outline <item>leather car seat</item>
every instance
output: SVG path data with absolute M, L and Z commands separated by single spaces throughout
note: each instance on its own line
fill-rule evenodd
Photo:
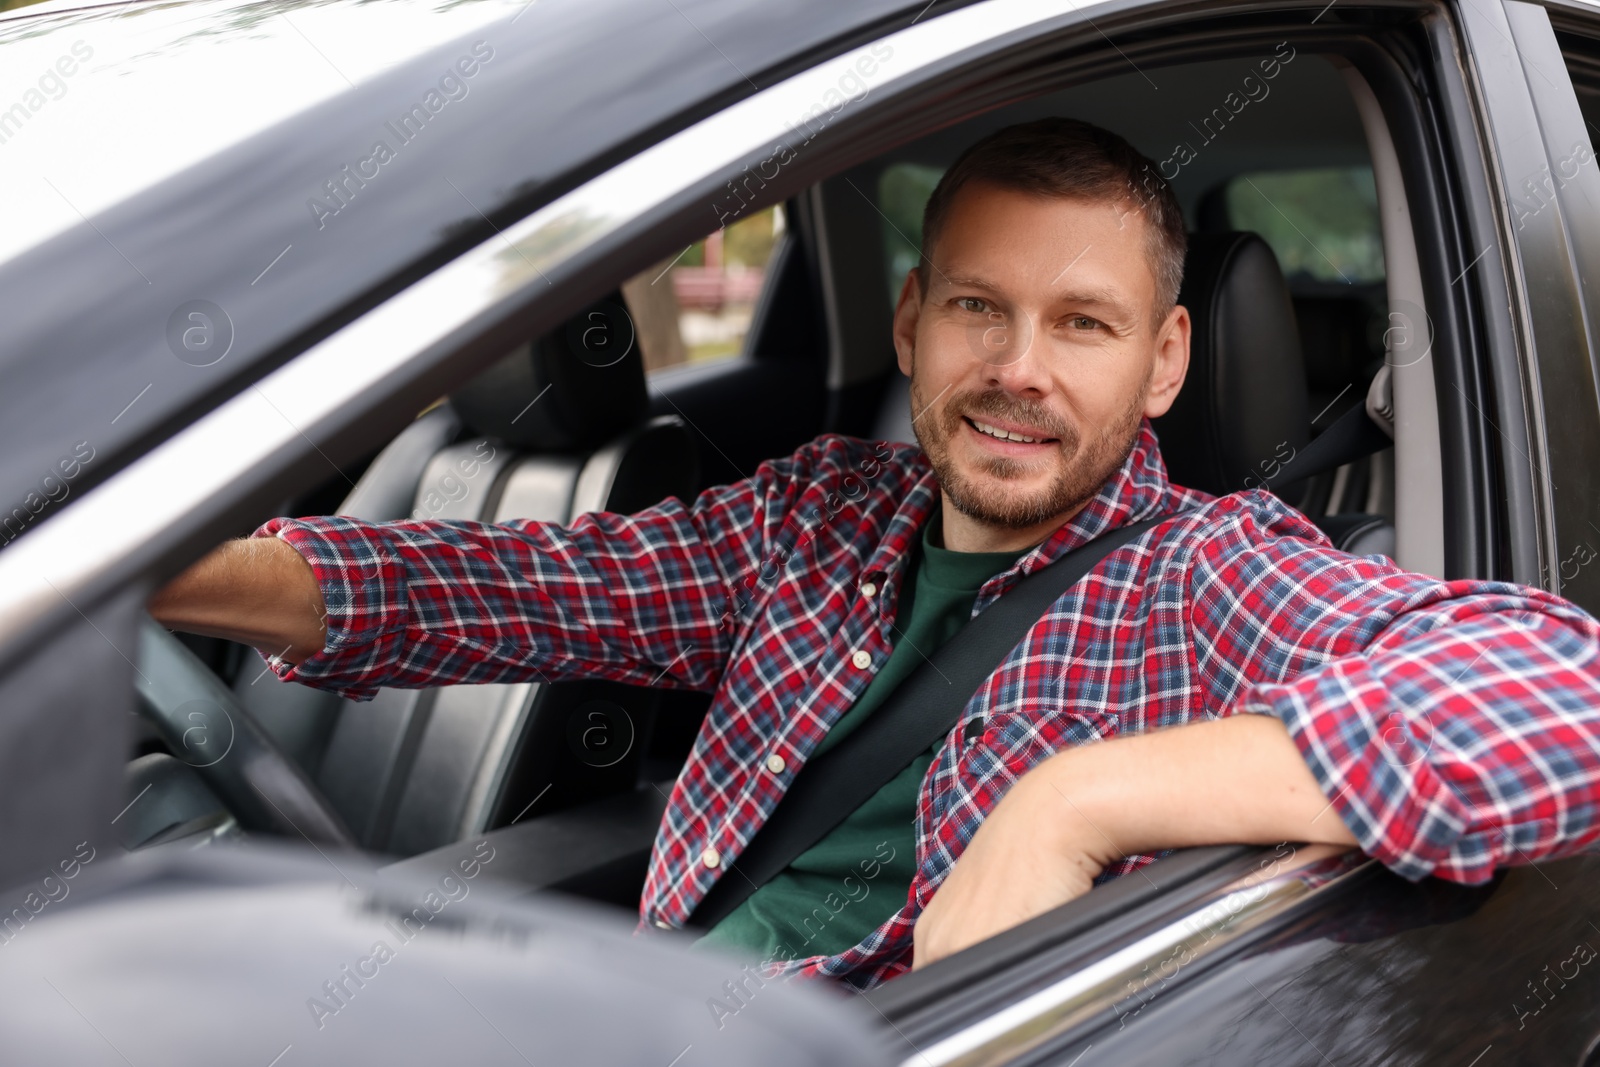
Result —
M 1249 486 L 1276 472 L 1276 463 L 1304 447 L 1311 437 L 1306 379 L 1289 290 L 1272 251 L 1260 237 L 1249 233 L 1191 234 L 1179 302 L 1190 311 L 1192 326 L 1190 360 L 1186 381 L 1167 414 L 1153 421 L 1172 482 L 1219 495 Z M 1279 493 L 1287 502 L 1296 502 L 1304 486 L 1293 482 Z
M 1306 445 L 1311 435 L 1307 377 L 1289 289 L 1270 246 L 1253 232 L 1191 234 L 1179 302 L 1190 310 L 1192 325 L 1190 368 L 1183 388 L 1167 415 L 1153 421 L 1170 477 L 1176 483 L 1219 495 L 1255 485 L 1276 472 L 1277 464 Z M 1358 555 L 1395 553 L 1395 529 L 1386 516 L 1358 513 L 1309 516 L 1339 549 Z M 1303 504 L 1307 486 L 1303 482 L 1286 484 L 1276 491 L 1287 503 Z
M 371 702 L 358 703 L 249 669 L 233 688 L 262 724 L 316 783 L 365 849 L 412 856 L 510 820 L 535 798 L 541 812 L 634 786 L 639 749 L 654 714 L 654 694 L 644 689 L 603 682 L 460 685 L 428 690 L 383 689 Z M 696 445 L 677 417 L 649 418 L 643 363 L 619 296 L 593 305 L 550 334 L 517 349 L 411 423 L 373 460 L 338 512 L 377 522 L 411 518 L 502 522 L 517 518 L 567 522 L 588 510 L 636 511 L 673 494 L 690 501 L 699 484 Z M 593 716 L 628 735 L 616 758 L 590 758 L 567 742 L 573 715 Z
M 1179 302 L 1190 311 L 1192 322 L 1190 365 L 1185 383 L 1168 414 L 1153 421 L 1172 482 L 1221 496 L 1251 486 L 1276 472 L 1276 464 L 1306 445 L 1312 435 L 1306 375 L 1289 289 L 1270 247 L 1256 233 L 1191 233 Z M 1352 514 L 1310 516 L 1339 548 L 1352 554 L 1394 554 L 1395 529 L 1384 515 Z M 874 438 L 913 443 L 908 379 L 893 370 L 873 430 Z M 1290 504 L 1299 504 L 1306 488 L 1302 482 L 1282 486 L 1278 494 Z

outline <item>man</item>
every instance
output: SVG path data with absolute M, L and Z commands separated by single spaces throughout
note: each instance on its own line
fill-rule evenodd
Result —
M 1000 131 L 969 149 L 940 182 L 926 209 L 922 263 L 906 277 L 892 328 L 922 450 L 825 435 L 741 482 L 629 516 L 589 514 L 568 525 L 277 519 L 208 557 L 155 596 L 150 609 L 167 625 L 254 643 L 282 676 L 367 699 L 380 687 L 590 676 L 715 690 L 708 716 L 669 802 L 640 906 L 644 923 L 679 928 L 774 810 L 802 765 L 855 729 L 920 661 L 1025 575 L 1106 532 L 1153 517 L 1164 521 L 1105 558 L 1043 617 L 968 703 L 956 729 L 723 920 L 705 939 L 763 956 L 775 971 L 840 977 L 861 988 L 937 959 L 1085 892 L 1094 880 L 1134 870 L 1161 849 L 1211 843 L 1305 841 L 1357 845 L 1403 875 L 1482 882 L 1499 866 L 1573 853 L 1595 841 L 1600 810 L 1600 626 L 1556 596 L 1503 583 L 1446 582 L 1336 551 L 1304 517 L 1260 490 L 1217 499 L 1169 484 L 1148 419 L 1165 413 L 1185 378 L 1191 321 L 1176 301 L 1186 246 L 1180 208 L 1149 162 L 1114 134 L 1055 118 Z

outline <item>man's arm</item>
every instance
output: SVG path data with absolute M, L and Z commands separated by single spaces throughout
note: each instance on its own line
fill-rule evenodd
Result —
M 1088 892 L 1094 878 L 1115 859 L 1172 848 L 1218 843 L 1272 844 L 1287 841 L 1351 845 L 1358 843 L 1332 809 L 1284 726 L 1276 719 L 1258 715 L 1242 715 L 1138 735 L 1122 736 L 1066 750 L 1040 763 L 1019 779 L 985 820 L 914 926 L 914 967 L 921 967 Z
M 312 568 L 289 544 L 275 538 L 250 538 L 227 542 L 184 571 L 152 596 L 147 607 L 156 621 L 171 629 L 225 638 L 253 646 L 293 664 L 322 651 L 326 635 L 326 608 Z
M 737 538 L 709 538 L 698 516 L 674 499 L 635 515 L 587 514 L 568 525 L 521 520 L 498 523 L 422 520 L 371 522 L 340 516 L 272 519 L 241 545 L 226 546 L 156 594 L 151 613 L 169 626 L 243 640 L 259 648 L 279 677 L 366 701 L 382 687 L 411 688 L 578 678 L 706 687 L 720 675 L 731 633 L 720 621 L 732 582 L 723 576 L 722 557 L 737 565 Z
M 1231 518 L 1199 539 L 1187 580 L 1186 634 L 1191 654 L 1182 682 L 1194 693 L 1193 717 L 1227 716 L 1094 744 L 1055 755 L 1021 777 L 978 830 L 917 924 L 918 963 L 968 942 L 973 930 L 998 931 L 1085 891 L 1109 860 L 1187 845 L 1286 841 L 1354 843 L 1401 875 L 1482 883 L 1501 867 L 1573 854 L 1600 840 L 1600 623 L 1550 593 L 1497 582 L 1441 581 L 1314 543 L 1317 534 L 1301 517 L 1246 499 Z M 1003 926 L 985 921 L 981 913 L 995 908 L 984 893 L 1006 908 Z M 1089 790 L 1082 800 L 1067 783 Z
M 772 559 L 780 531 L 841 462 L 844 444 L 823 440 L 780 460 L 765 462 L 750 479 L 706 490 L 688 506 L 673 497 L 633 515 L 588 512 L 566 525 L 528 520 L 500 522 L 421 520 L 370 522 L 344 516 L 271 519 L 243 546 L 227 546 L 160 591 L 149 606 L 166 625 L 245 640 L 263 650 L 278 676 L 365 701 L 380 689 L 582 678 L 707 689 L 719 680 L 739 631 L 755 617 L 757 598 L 770 592 L 785 569 Z
M 1264 506 L 1248 493 L 1234 518 L 1199 547 L 1191 573 L 1189 639 L 1208 714 L 1264 714 L 1282 722 L 1333 809 L 1367 853 L 1413 881 L 1432 874 L 1462 883 L 1482 883 L 1503 867 L 1569 855 L 1592 847 L 1600 835 L 1600 624 L 1580 608 L 1547 592 L 1503 582 L 1440 579 L 1403 571 L 1381 558 L 1353 557 L 1301 538 L 1317 536 L 1299 515 Z M 1284 536 L 1293 525 L 1306 527 L 1304 536 Z

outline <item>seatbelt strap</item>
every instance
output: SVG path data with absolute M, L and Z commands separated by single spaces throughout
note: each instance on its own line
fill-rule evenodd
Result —
M 1392 438 L 1368 413 L 1364 404 L 1357 404 L 1337 419 L 1280 467 L 1274 475 L 1262 480 L 1261 487 L 1276 490 L 1287 484 L 1329 471 L 1387 448 L 1393 444 Z
M 1052 605 L 1110 553 L 1172 516 L 1168 515 L 1122 527 L 1083 545 L 1019 581 L 927 659 L 847 738 L 803 767 L 772 814 L 730 870 L 725 872 L 689 918 L 688 925 L 710 929 L 828 833 L 953 728 L 973 695 Z

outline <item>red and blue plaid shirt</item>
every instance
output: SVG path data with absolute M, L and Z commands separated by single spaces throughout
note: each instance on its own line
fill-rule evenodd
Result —
M 1328 798 L 1364 850 L 1404 876 L 1483 882 L 1497 867 L 1578 852 L 1600 836 L 1600 625 L 1577 607 L 1543 591 L 1497 582 L 1441 580 L 1335 550 L 1307 518 L 1261 490 L 1215 498 L 1170 484 L 1148 423 L 1125 463 L 1081 513 L 983 587 L 972 610 L 978 614 L 1018 580 L 1101 533 L 1149 517 L 1171 518 L 1110 555 L 1051 608 L 971 699 L 925 777 L 916 812 L 917 872 L 902 909 L 858 945 L 838 955 L 789 961 L 782 972 L 837 977 L 863 989 L 909 968 L 914 922 L 988 812 L 1030 767 L 1068 746 L 1230 714 L 1273 714 L 1285 723 Z M 928 460 L 915 448 L 828 435 L 736 484 L 706 489 L 690 507 L 672 498 L 634 516 L 591 512 L 564 526 L 535 522 L 406 521 L 376 524 L 340 517 L 270 520 L 256 534 L 280 536 L 311 561 L 329 610 L 326 649 L 295 666 L 270 660 L 280 676 L 367 700 L 378 688 L 594 677 L 713 691 L 712 703 L 664 813 L 641 902 L 641 924 L 680 926 L 770 815 L 810 753 L 887 659 L 909 551 L 940 497 Z M 1108 873 L 1127 874 L 1150 859 L 1130 856 Z

